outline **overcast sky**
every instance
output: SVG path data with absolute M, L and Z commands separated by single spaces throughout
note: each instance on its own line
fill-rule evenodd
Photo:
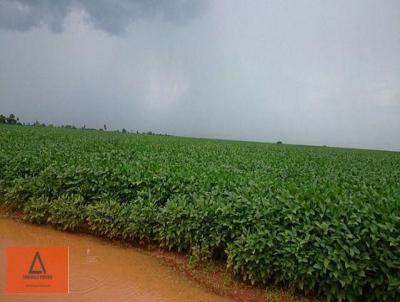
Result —
M 38 119 L 47 123 L 84 125 L 97 128 L 107 123 L 109 128 L 159 132 L 179 135 L 292 143 L 400 150 L 400 0 L 269 1 L 195 0 L 137 0 L 133 1 L 81 0 L 0 0 L 0 112 L 8 114 L 12 112 L 28 123 Z

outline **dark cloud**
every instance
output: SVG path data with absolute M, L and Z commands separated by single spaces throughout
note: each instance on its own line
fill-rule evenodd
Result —
M 46 26 L 54 32 L 59 32 L 63 31 L 65 18 L 74 10 L 82 11 L 86 16 L 86 20 L 96 28 L 114 34 L 122 33 L 129 25 L 137 20 L 144 19 L 159 18 L 172 23 L 179 24 L 183 24 L 200 14 L 206 6 L 206 1 L 198 0 L 170 0 L 166 1 L 148 0 L 120 0 L 116 1 L 104 0 L 34 0 L 0 0 L 0 28 L 21 31 L 26 31 L 39 26 Z
M 68 0 L 61 1 L 41 0 L 36 0 L 30 1 L 24 0 L 18 1 L 4 0 L 0 0 L 0 27 L 2 28 L 22 31 L 26 31 L 36 26 L 45 25 L 49 27 L 52 31 L 57 32 L 62 31 L 64 20 L 72 7 L 72 1 Z

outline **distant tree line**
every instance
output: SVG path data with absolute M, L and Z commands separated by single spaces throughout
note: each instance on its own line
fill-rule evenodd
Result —
M 20 118 L 16 117 L 12 112 L 8 117 L 2 114 L 0 114 L 0 124 L 16 124 L 21 125 L 20 121 L 19 123 L 19 119 Z
M 0 124 L 19 125 L 29 126 L 42 127 L 66 128 L 71 129 L 78 129 L 79 127 L 72 125 L 69 124 L 56 126 L 52 124 L 46 124 L 37 120 L 33 123 L 32 124 L 28 123 L 24 123 L 20 122 L 20 119 L 15 114 L 11 113 L 8 117 L 6 115 L 0 114 Z M 160 134 L 152 132 L 153 131 L 142 132 L 131 130 L 133 131 L 129 131 L 124 128 L 121 131 L 123 133 L 134 133 L 144 135 L 163 135 L 167 136 L 169 134 Z M 94 128 L 88 128 L 84 125 L 79 129 L 86 130 L 103 131 L 107 131 L 107 125 L 105 124 L 104 123 L 103 127 L 98 129 Z M 121 132 L 117 130 L 113 132 Z

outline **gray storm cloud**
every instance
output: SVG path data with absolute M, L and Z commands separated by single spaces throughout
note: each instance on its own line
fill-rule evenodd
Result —
M 400 0 L 329 0 L 323 1 L 301 0 L 216 0 L 212 1 L 190 0 L 109 0 L 0 0 L 0 114 L 14 113 L 27 122 L 38 120 L 48 123 L 84 125 L 97 128 L 107 124 L 108 128 L 159 132 L 179 135 L 306 144 L 400 150 Z
M 13 30 L 24 31 L 40 26 L 46 26 L 54 32 L 59 32 L 63 31 L 65 18 L 74 10 L 80 10 L 87 16 L 86 20 L 98 29 L 103 30 L 112 34 L 117 34 L 125 31 L 126 27 L 137 20 L 152 18 L 161 18 L 174 23 L 182 23 L 194 17 L 202 11 L 206 5 L 206 1 L 194 0 L 170 0 L 166 1 L 148 0 L 120 0 L 116 1 L 100 0 L 20 0 L 0 0 L 0 27 Z

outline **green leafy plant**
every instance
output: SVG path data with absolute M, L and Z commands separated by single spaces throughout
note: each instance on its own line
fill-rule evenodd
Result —
M 103 200 L 89 206 L 87 210 L 87 220 L 89 225 L 89 229 L 94 233 L 111 239 L 116 238 L 122 238 L 123 231 L 126 229 L 128 222 L 128 215 L 129 215 L 124 206 L 120 204 L 117 200 L 113 199 L 109 199 L 107 200 Z
M 86 216 L 86 209 L 83 197 L 79 195 L 62 195 L 53 201 L 49 210 L 50 214 L 48 221 L 52 224 L 61 229 L 66 230 L 76 230 L 84 225 L 85 220 Z
M 40 224 L 46 224 L 50 215 L 50 208 L 52 204 L 48 197 L 40 196 L 42 197 L 31 197 L 25 205 L 23 211 L 24 215 L 24 219 L 33 223 Z

